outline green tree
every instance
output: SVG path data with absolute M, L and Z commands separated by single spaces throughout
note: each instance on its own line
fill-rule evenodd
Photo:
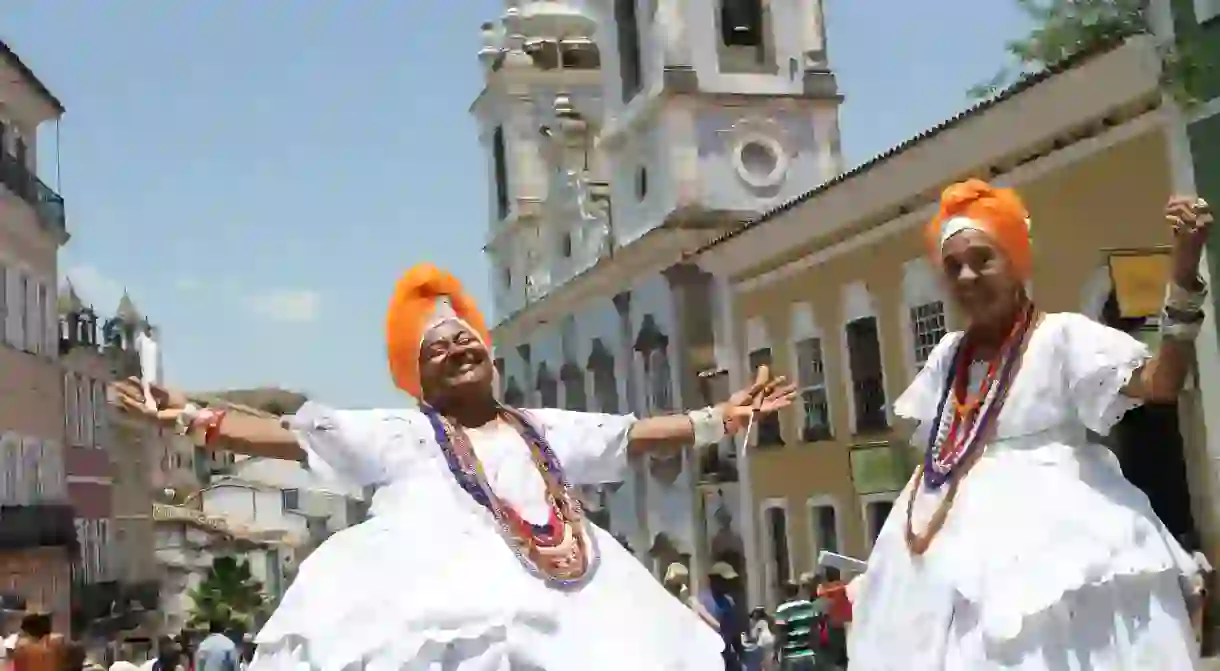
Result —
M 192 602 L 190 613 L 190 625 L 195 628 L 206 628 L 210 622 L 220 622 L 227 627 L 250 631 L 264 620 L 269 613 L 270 605 L 263 591 L 263 586 L 252 574 L 248 561 L 231 557 L 219 557 L 214 559 L 205 577 L 188 595 Z
M 1022 74 L 1045 69 L 1080 53 L 1087 52 L 1135 35 L 1153 35 L 1148 0 L 1014 0 L 1034 25 L 1029 34 L 1005 45 L 1013 61 L 990 80 L 971 88 L 970 95 L 976 98 L 986 98 L 996 94 L 1016 81 Z M 1180 103 L 1187 106 L 1196 103 L 1205 65 L 1190 40 L 1165 41 L 1155 37 L 1162 62 L 1162 87 Z

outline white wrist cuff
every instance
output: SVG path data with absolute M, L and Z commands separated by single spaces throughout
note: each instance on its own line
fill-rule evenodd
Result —
M 1177 311 L 1187 313 L 1193 313 L 1203 311 L 1208 293 L 1206 285 L 1198 291 L 1190 291 L 1179 286 L 1174 282 L 1170 282 L 1166 290 L 1166 296 L 1164 302 L 1165 307 Z
M 1191 341 L 1196 340 L 1202 330 L 1203 321 L 1189 322 L 1185 322 L 1168 319 L 1163 316 L 1160 330 L 1163 337 L 1176 340 Z
M 693 425 L 694 441 L 695 447 L 703 447 L 717 443 L 725 437 L 726 433 L 723 412 L 718 408 L 712 406 L 688 412 L 687 415 Z

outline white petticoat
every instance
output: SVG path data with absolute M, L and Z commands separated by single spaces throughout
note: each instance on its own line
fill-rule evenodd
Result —
M 389 444 L 378 467 L 392 475 L 373 499 L 372 519 L 333 535 L 306 559 L 273 616 L 257 636 L 258 652 L 251 671 L 321 670 L 550 671 L 699 671 L 721 668 L 721 636 L 665 590 L 643 565 L 605 531 L 589 525 L 601 557 L 589 582 L 575 590 L 555 590 L 526 570 L 500 535 L 490 514 L 457 485 L 419 418 L 410 412 L 376 421 L 363 438 L 366 450 L 379 450 L 378 441 Z M 528 519 L 541 518 L 543 488 L 521 439 L 514 434 L 493 446 L 473 435 L 493 488 L 521 504 Z M 574 446 L 600 454 L 609 437 L 623 436 L 630 422 L 591 415 L 537 412 L 536 417 L 576 473 L 588 470 Z M 350 417 L 315 406 L 307 409 L 310 424 L 332 428 L 309 436 L 308 447 L 330 457 L 359 428 Z
M 306 560 L 282 604 L 258 636 L 259 657 L 253 671 L 308 668 L 332 671 L 357 667 L 371 670 L 434 669 L 461 671 L 536 669 L 549 671 L 615 669 L 670 671 L 715 669 L 721 663 L 719 635 L 664 590 L 634 557 L 606 532 L 593 528 L 602 557 L 593 580 L 576 591 L 553 590 L 524 570 L 509 549 L 493 534 L 494 544 L 488 544 L 486 530 L 473 529 L 443 537 L 389 516 L 375 518 L 335 535 Z
M 912 557 L 904 542 L 906 509 L 911 487 L 900 496 L 871 554 L 866 578 L 853 589 L 854 622 L 849 640 L 852 671 L 926 671 L 1052 670 L 1056 671 L 1185 670 L 1194 668 L 1197 653 L 1183 597 L 1182 578 L 1196 570 L 1192 561 L 1153 514 L 1143 493 L 1124 479 L 1112 454 L 1103 447 L 1050 444 L 1031 452 L 993 444 L 963 482 L 944 527 L 923 557 Z M 923 492 L 917 500 L 914 529 L 921 532 L 940 497 Z

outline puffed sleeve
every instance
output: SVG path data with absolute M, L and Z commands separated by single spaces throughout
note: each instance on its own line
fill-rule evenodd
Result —
M 336 410 L 315 402 L 307 402 L 288 421 L 288 426 L 296 436 L 307 456 L 310 469 L 321 479 L 359 487 L 386 484 L 391 478 L 388 461 L 389 452 L 393 445 L 409 437 L 416 429 L 417 423 L 413 421 L 414 410 Z
M 918 421 L 918 426 L 911 440 L 913 444 L 919 447 L 925 447 L 943 392 L 943 387 L 954 355 L 961 337 L 962 332 L 952 332 L 942 338 L 929 355 L 923 367 L 909 386 L 893 405 L 894 414 L 905 419 Z
M 614 415 L 550 409 L 533 409 L 524 411 L 538 426 L 558 458 L 570 483 L 574 485 L 593 485 L 622 481 L 627 469 L 627 450 L 630 427 L 637 421 L 634 415 Z
M 1080 422 L 1088 429 L 1100 435 L 1107 435 L 1113 427 L 1130 410 L 1142 404 L 1141 400 L 1126 396 L 1121 392 L 1135 374 L 1152 356 L 1147 346 L 1126 333 L 1099 323 L 1083 315 L 1072 313 L 1064 313 L 1056 316 L 1061 322 L 1057 340 L 1059 360 L 1065 384 L 1067 399 L 1072 405 Z

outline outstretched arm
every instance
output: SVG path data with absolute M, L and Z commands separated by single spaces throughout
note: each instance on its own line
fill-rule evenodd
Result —
M 256 415 L 236 410 L 225 412 L 222 420 L 210 427 L 214 433 L 207 443 L 209 447 L 246 455 L 300 461 L 306 457 L 293 433 L 282 426 L 280 418 Z M 151 408 L 145 403 L 139 379 L 126 379 L 111 384 L 112 402 L 119 412 L 142 417 L 169 426 L 178 423 L 187 404 L 186 397 L 175 391 L 153 388 L 156 410 Z M 193 435 L 209 430 L 205 419 L 187 427 Z
M 759 368 L 756 380 L 752 385 L 734 394 L 726 401 L 710 408 L 685 414 L 652 417 L 639 420 L 631 428 L 628 434 L 628 450 L 634 455 L 679 450 L 690 445 L 714 442 L 724 435 L 732 435 L 747 424 L 751 415 L 756 412 L 764 415 L 773 413 L 790 405 L 795 395 L 795 385 L 786 383 L 785 377 L 771 378 L 766 366 Z
M 1203 308 L 1207 293 L 1206 286 L 1198 276 L 1198 270 L 1212 217 L 1210 208 L 1204 199 L 1173 197 L 1165 208 L 1165 218 L 1174 228 L 1174 241 L 1171 254 L 1171 281 L 1161 319 L 1162 340 L 1158 351 L 1132 378 L 1122 391 L 1127 396 L 1149 402 L 1171 403 L 1176 401 L 1194 364 L 1195 358 L 1194 340 L 1198 334 L 1203 321 Z

